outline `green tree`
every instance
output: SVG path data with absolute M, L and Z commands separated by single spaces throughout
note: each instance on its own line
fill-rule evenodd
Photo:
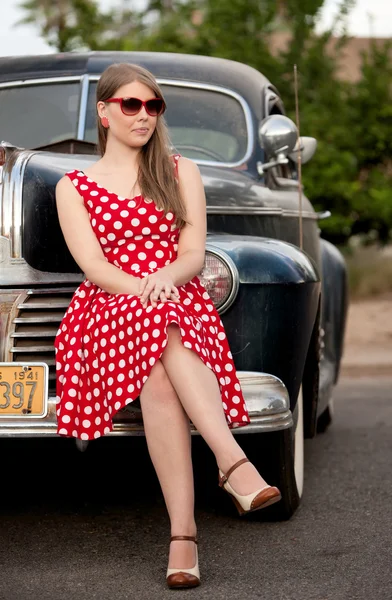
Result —
M 349 127 L 357 160 L 357 178 L 360 192 L 355 196 L 352 207 L 356 218 L 353 227 L 353 233 L 375 231 L 382 242 L 388 241 L 392 226 L 392 66 L 392 41 L 387 41 L 381 46 L 371 43 L 368 52 L 363 54 L 362 77 L 353 89 L 349 99 L 352 109 Z
M 94 0 L 26 0 L 19 5 L 26 13 L 23 19 L 15 25 L 26 24 L 33 24 L 38 27 L 41 36 L 51 46 L 61 52 L 65 52 L 79 49 L 98 49 L 107 36 L 114 35 L 115 23 L 114 13 L 101 14 L 99 10 L 97 4 Z

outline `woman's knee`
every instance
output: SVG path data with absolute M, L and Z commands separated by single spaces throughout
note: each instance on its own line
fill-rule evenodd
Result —
M 143 387 L 140 396 L 141 398 L 146 395 L 163 397 L 174 393 L 174 389 L 163 365 L 163 364 L 159 358 L 153 366 L 151 370 L 150 374 Z

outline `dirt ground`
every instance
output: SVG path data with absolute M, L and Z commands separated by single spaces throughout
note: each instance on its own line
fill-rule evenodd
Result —
M 368 300 L 351 302 L 349 308 L 341 375 L 346 376 L 392 375 L 392 294 Z

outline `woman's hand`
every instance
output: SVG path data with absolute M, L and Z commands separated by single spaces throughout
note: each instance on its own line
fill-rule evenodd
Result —
M 139 294 L 142 306 L 146 308 L 150 299 L 152 307 L 157 307 L 158 301 L 165 302 L 169 301 L 180 302 L 178 288 L 174 284 L 170 275 L 162 269 L 144 277 L 139 283 Z

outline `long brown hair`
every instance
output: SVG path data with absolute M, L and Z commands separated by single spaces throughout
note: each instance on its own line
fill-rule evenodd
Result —
M 170 211 L 174 214 L 176 227 L 182 228 L 187 222 L 186 217 L 186 206 L 181 196 L 170 152 L 171 143 L 167 126 L 163 115 L 157 117 L 156 127 L 153 134 L 149 140 L 141 149 L 139 156 L 138 183 L 143 197 L 152 199 L 158 207 L 164 210 L 164 214 Z M 115 63 L 104 70 L 97 84 L 96 95 L 97 102 L 106 100 L 114 96 L 117 90 L 123 85 L 136 81 L 145 84 L 154 92 L 155 96 L 164 99 L 162 92 L 153 75 L 146 69 L 138 65 L 126 63 Z M 102 126 L 98 113 L 97 115 L 98 139 L 99 152 L 103 156 L 106 150 L 108 130 Z

